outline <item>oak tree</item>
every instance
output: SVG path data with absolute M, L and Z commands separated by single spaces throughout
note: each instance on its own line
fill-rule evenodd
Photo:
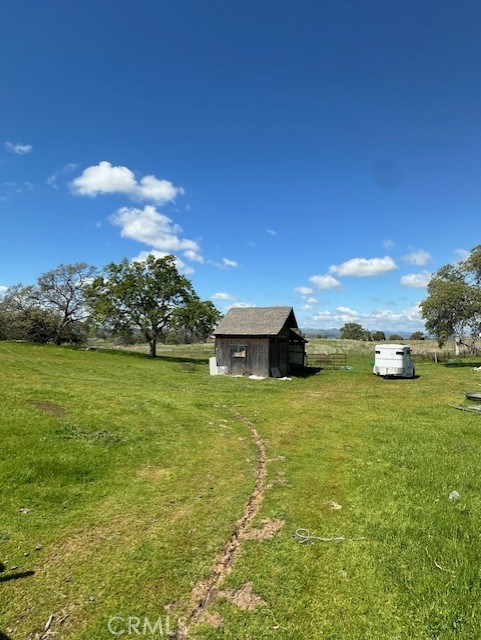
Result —
M 420 305 L 421 314 L 425 321 L 425 325 L 428 332 L 436 337 L 441 347 L 450 338 L 455 338 L 457 353 L 460 345 L 468 334 L 475 337 L 479 336 L 481 332 L 481 244 L 474 248 L 466 259 L 453 265 L 449 264 L 442 267 L 432 276 L 427 288 L 428 296 Z
M 134 329 L 139 330 L 149 344 L 151 357 L 156 357 L 157 342 L 172 325 L 178 312 L 195 294 L 191 282 L 177 271 L 174 255 L 159 258 L 149 255 L 145 261 L 129 261 L 125 258 L 119 263 L 110 263 L 104 269 L 104 275 L 98 276 L 87 289 L 89 303 L 94 321 L 109 327 L 115 332 L 124 332 Z

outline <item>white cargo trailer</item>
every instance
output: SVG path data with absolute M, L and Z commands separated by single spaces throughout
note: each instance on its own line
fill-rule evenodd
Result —
M 401 377 L 414 378 L 415 374 L 415 368 L 411 356 L 411 351 L 408 346 L 400 344 L 382 344 L 375 346 L 375 360 L 373 368 L 373 373 L 383 377 Z

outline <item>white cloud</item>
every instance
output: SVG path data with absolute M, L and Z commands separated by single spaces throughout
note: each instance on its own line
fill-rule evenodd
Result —
M 157 250 L 170 253 L 182 251 L 188 259 L 202 262 L 199 245 L 192 240 L 179 238 L 179 234 L 183 231 L 181 227 L 173 223 L 171 219 L 164 214 L 157 211 L 153 205 L 146 205 L 143 209 L 123 207 L 110 217 L 110 221 L 121 228 L 121 236 L 147 244 Z
M 392 240 L 388 239 L 382 241 L 382 243 L 385 249 L 388 250 L 394 247 L 394 243 Z
M 307 303 L 312 305 L 314 304 L 318 304 L 318 299 L 313 297 L 309 297 L 307 300 Z
M 220 269 L 227 270 L 235 268 L 239 266 L 239 264 L 234 260 L 226 258 L 223 258 L 221 262 L 211 260 L 207 260 L 207 263 L 212 265 Z
M 340 289 L 342 284 L 335 278 L 328 274 L 326 275 L 315 275 L 310 277 L 309 279 L 319 290 Z
M 343 316 L 352 317 L 358 317 L 359 313 L 356 311 L 349 308 L 349 307 L 340 306 L 336 308 L 336 311 L 343 315 Z
M 432 259 L 432 257 L 429 252 L 421 249 L 408 254 L 403 257 L 403 260 L 408 263 L 419 266 L 423 266 Z
M 126 167 L 118 166 L 112 166 L 109 162 L 103 161 L 98 165 L 89 167 L 83 171 L 83 173 L 72 181 L 71 185 L 74 192 L 79 195 L 95 196 L 101 193 L 125 193 L 130 195 L 134 193 L 137 187 L 137 182 L 134 173 Z
M 429 271 L 424 271 L 419 273 L 413 274 L 409 274 L 405 275 L 400 278 L 400 284 L 403 286 L 413 288 L 425 288 L 428 284 L 431 279 L 432 275 Z
M 124 194 L 137 201 L 149 200 L 158 204 L 174 201 L 178 194 L 183 194 L 184 190 L 180 187 L 176 187 L 169 181 L 159 179 L 152 175 L 145 176 L 137 180 L 134 173 L 125 166 L 114 166 L 105 160 L 96 165 L 89 167 L 78 177 L 73 180 L 70 184 L 72 192 L 77 195 L 94 197 L 100 194 Z
M 157 203 L 163 203 L 173 201 L 178 194 L 183 194 L 184 190 L 180 187 L 176 187 L 169 181 L 163 179 L 159 179 L 152 175 L 147 175 L 141 179 L 135 193 L 141 200 L 150 200 Z
M 33 146 L 28 144 L 16 143 L 6 142 L 5 145 L 6 150 L 15 154 L 20 155 L 24 155 L 29 153 L 33 150 Z
M 395 263 L 390 256 L 384 256 L 386 257 L 369 259 L 361 258 L 354 258 L 345 262 L 338 266 L 334 265 L 329 267 L 329 272 L 341 276 L 354 276 L 358 277 L 371 276 L 377 276 L 393 270 L 398 269 Z
M 269 235 L 276 236 L 277 234 L 278 233 L 274 230 L 270 229 L 266 229 L 266 233 L 271 234 Z
M 294 290 L 295 291 L 301 295 L 309 295 L 313 293 L 314 291 L 312 288 L 308 287 L 301 286 L 299 287 L 295 287 Z
M 225 268 L 235 268 L 239 266 L 237 262 L 233 260 L 225 258 L 223 258 L 222 261 L 222 266 Z
M 46 183 L 53 188 L 57 189 L 58 187 L 57 182 L 60 177 L 76 169 L 79 164 L 72 163 L 68 163 L 60 169 L 56 171 L 50 176 L 46 179 Z
M 409 332 L 424 329 L 424 322 L 420 315 L 418 302 L 411 306 L 401 311 L 394 311 L 390 309 L 378 309 L 368 312 L 359 312 L 348 307 L 339 307 L 333 311 L 325 310 L 315 314 L 308 318 L 304 319 L 305 326 L 318 327 L 316 328 L 326 329 L 335 327 L 339 328 L 349 322 L 355 321 L 370 331 L 379 330 L 394 332 L 399 331 L 407 331 Z
M 167 252 L 155 250 L 149 251 L 142 251 L 139 255 L 132 259 L 132 262 L 144 262 L 149 255 L 153 255 L 157 259 L 163 258 L 171 254 Z M 176 256 L 174 256 L 175 260 L 175 265 L 179 273 L 186 275 L 194 273 L 194 269 L 187 265 L 181 260 Z
M 0 295 L 4 293 L 8 290 L 8 287 L 3 285 L 0 285 Z
M 228 293 L 224 292 L 218 292 L 211 295 L 211 298 L 217 300 L 230 300 L 234 298 L 232 297 L 235 297 Z
M 184 251 L 184 256 L 188 259 L 195 262 L 204 263 L 204 258 L 196 251 L 191 249 L 187 249 L 189 250 Z

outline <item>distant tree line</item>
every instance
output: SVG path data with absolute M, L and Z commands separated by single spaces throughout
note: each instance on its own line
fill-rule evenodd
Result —
M 148 342 L 151 356 L 156 357 L 157 342 L 188 343 L 206 341 L 222 315 L 211 301 L 200 300 L 190 281 L 178 272 L 173 255 L 157 259 L 150 255 L 144 262 L 129 262 L 126 258 L 119 263 L 110 263 L 101 271 L 85 263 L 62 265 L 40 276 L 34 285 L 17 284 L 9 288 L 0 300 L 0 340 L 24 340 L 39 343 L 83 343 L 89 337 L 114 337 L 119 343 L 131 344 L 137 341 Z
M 357 323 L 352 322 L 346 324 L 341 328 L 340 333 L 341 339 L 347 339 L 365 341 L 381 342 L 386 340 L 386 336 L 384 332 L 379 330 L 371 332 Z M 423 333 L 419 331 L 415 331 L 409 338 L 411 340 L 424 340 L 425 338 Z M 391 334 L 388 338 L 390 341 L 401 342 L 404 338 L 398 334 Z

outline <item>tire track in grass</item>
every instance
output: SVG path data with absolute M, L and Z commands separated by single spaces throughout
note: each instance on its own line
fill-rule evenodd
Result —
M 267 473 L 267 460 L 265 448 L 265 444 L 252 423 L 235 409 L 231 407 L 230 412 L 246 425 L 250 432 L 253 441 L 257 448 L 257 464 L 255 486 L 244 508 L 242 516 L 234 525 L 233 532 L 221 551 L 215 558 L 211 571 L 208 577 L 198 582 L 191 591 L 187 613 L 182 622 L 181 627 L 173 635 L 174 640 L 187 637 L 190 629 L 198 623 L 201 617 L 207 609 L 215 600 L 219 592 L 219 587 L 226 576 L 230 573 L 242 547 L 243 542 L 246 538 L 246 533 L 258 513 L 265 494 Z

